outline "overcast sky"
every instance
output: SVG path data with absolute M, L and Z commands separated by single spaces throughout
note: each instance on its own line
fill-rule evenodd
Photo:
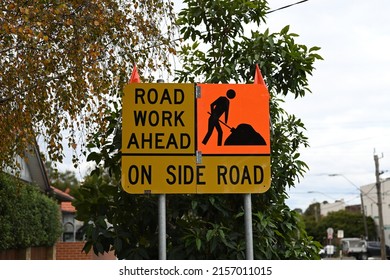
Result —
M 346 1 L 334 0 L 310 0 L 298 5 L 268 14 L 267 25 L 271 32 L 279 32 L 285 25 L 290 25 L 290 31 L 300 35 L 295 41 L 300 44 L 322 47 L 319 53 L 325 60 L 315 63 L 316 69 L 310 79 L 311 92 L 301 99 L 288 99 L 284 105 L 285 109 L 302 119 L 306 126 L 311 148 L 301 149 L 302 159 L 310 166 L 310 170 L 290 192 L 290 197 L 287 202 L 290 207 L 306 209 L 312 202 L 332 201 L 336 199 L 344 199 L 347 204 L 360 203 L 357 186 L 374 183 L 375 179 L 374 150 L 380 157 L 380 170 L 390 170 L 390 116 L 389 112 L 390 98 L 390 56 L 388 52 L 390 45 L 390 1 L 380 0 L 350 0 Z M 271 10 L 297 2 L 293 0 L 269 0 Z M 84 175 L 86 165 L 84 162 L 76 172 L 80 177 Z M 333 173 L 343 174 L 344 177 L 329 177 Z M 67 169 L 72 169 L 69 161 L 63 165 Z M 382 178 L 390 177 L 390 172 L 382 174 Z
M 310 170 L 291 192 L 287 203 L 292 208 L 301 208 L 305 210 L 311 203 L 325 201 L 332 202 L 336 199 L 344 199 L 347 205 L 360 203 L 358 187 L 375 182 L 374 152 L 380 157 L 380 170 L 390 170 L 390 116 L 389 112 L 390 98 L 390 57 L 389 53 L 390 39 L 390 23 L 388 19 L 390 12 L 390 1 L 380 0 L 351 0 L 347 1 L 329 0 L 310 0 L 301 4 L 269 14 L 267 22 L 271 31 L 276 32 L 286 25 L 290 25 L 290 31 L 300 35 L 296 42 L 310 46 L 321 46 L 319 53 L 325 60 L 315 63 L 316 70 L 310 80 L 310 86 L 312 93 L 299 100 L 289 99 L 284 106 L 290 112 L 300 117 L 306 126 L 311 148 L 301 150 L 303 160 L 310 166 Z M 271 0 L 270 4 L 271 10 L 296 2 L 289 0 Z M 390 177 L 390 172 L 385 172 L 380 178 Z M 335 173 L 344 175 L 336 177 L 328 176 Z

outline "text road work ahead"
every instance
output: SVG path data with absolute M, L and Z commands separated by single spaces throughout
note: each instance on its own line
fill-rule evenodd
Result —
M 137 107 L 150 106 L 162 109 L 145 110 L 133 110 L 133 114 L 132 118 L 135 127 L 149 128 L 147 133 L 143 131 L 137 132 L 132 132 L 128 140 L 127 149 L 131 150 L 136 149 L 136 150 L 175 149 L 186 150 L 190 148 L 192 140 L 190 134 L 186 132 L 169 132 L 171 128 L 186 128 L 186 121 L 185 116 L 190 112 L 185 112 L 181 107 L 185 100 L 184 90 L 175 88 L 172 92 L 166 88 L 162 91 L 158 91 L 155 87 L 148 90 L 141 88 L 136 88 L 134 96 L 134 105 Z

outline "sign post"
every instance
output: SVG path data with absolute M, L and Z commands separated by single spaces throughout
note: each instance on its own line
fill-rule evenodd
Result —
M 333 228 L 329 227 L 328 229 L 327 227 L 327 234 L 328 244 L 331 244 L 332 238 L 333 240 L 333 235 L 334 231 Z
M 269 94 L 265 84 L 206 84 L 134 83 L 125 86 L 123 101 L 122 156 L 122 186 L 125 191 L 132 194 L 159 194 L 159 208 L 162 213 L 166 213 L 160 208 L 165 207 L 165 194 L 244 194 L 245 223 L 247 250 L 247 259 L 253 259 L 253 247 L 251 193 L 265 193 L 270 187 L 270 161 Z M 166 233 L 162 230 L 160 239 L 165 237 Z M 159 225 L 161 229 L 163 220 L 159 218 Z
M 244 194 L 244 210 L 245 226 L 245 230 L 246 250 L 246 259 L 248 260 L 252 260 L 254 259 L 253 246 L 253 239 L 252 218 L 252 209 L 251 198 L 251 194 Z
M 166 260 L 166 195 L 164 194 L 159 194 L 158 197 L 158 223 L 159 243 L 159 259 L 162 260 Z
M 159 194 L 158 199 L 158 221 L 159 231 L 158 229 L 159 235 L 159 260 L 166 260 L 166 195 L 164 194 Z M 161 80 L 156 81 L 159 83 L 163 83 L 165 81 Z

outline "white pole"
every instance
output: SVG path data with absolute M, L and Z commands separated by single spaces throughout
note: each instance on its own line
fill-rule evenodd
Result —
M 246 259 L 248 260 L 252 260 L 254 259 L 253 246 L 253 240 L 252 219 L 252 211 L 251 198 L 251 194 L 244 194 L 244 208 L 245 228 L 246 249 Z
M 166 260 L 166 196 L 165 194 L 162 194 L 158 195 L 158 214 L 159 240 L 159 260 Z M 158 78 L 157 83 L 164 83 L 164 79 L 159 79 Z
M 159 259 L 162 260 L 166 260 L 166 196 L 165 194 L 161 194 L 159 195 L 158 196 L 158 218 L 159 238 Z

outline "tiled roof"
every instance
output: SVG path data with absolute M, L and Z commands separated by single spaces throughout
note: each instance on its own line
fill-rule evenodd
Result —
M 61 201 L 70 201 L 74 200 L 74 197 L 65 192 L 58 189 L 52 186 L 50 187 L 51 189 L 54 193 L 57 199 Z
M 72 202 L 61 202 L 61 211 L 64 212 L 75 213 L 76 211 L 75 207 L 70 203 Z

